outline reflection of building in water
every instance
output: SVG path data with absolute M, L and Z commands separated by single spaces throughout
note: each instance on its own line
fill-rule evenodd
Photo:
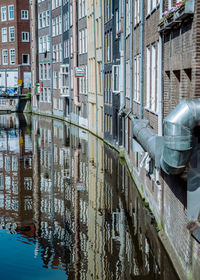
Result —
M 33 126 L 32 141 L 23 128 L 13 130 L 9 129 L 1 131 L 2 147 L 0 152 L 2 156 L 0 173 L 3 174 L 1 182 L 9 181 L 5 176 L 10 176 L 10 187 L 2 184 L 0 194 L 2 219 L 1 224 L 10 228 L 21 234 L 26 238 L 35 237 L 35 257 L 41 257 L 46 268 L 63 269 L 70 279 L 100 279 L 104 280 L 117 279 L 144 279 L 175 279 L 157 238 L 154 227 L 151 223 L 151 217 L 147 215 L 147 211 L 142 206 L 141 201 L 125 167 L 121 165 L 118 158 L 111 150 L 98 140 L 79 129 L 51 119 L 39 119 L 33 116 Z M 12 180 L 13 175 L 18 179 L 15 189 Z M 33 141 L 33 159 L 31 162 L 31 145 Z M 33 176 L 33 181 L 25 179 Z M 13 160 L 14 156 L 18 160 Z
M 75 135 L 79 130 L 73 130 L 70 136 L 70 128 L 63 123 L 51 120 L 39 121 L 33 118 L 34 160 L 34 168 L 35 174 L 34 179 L 35 191 L 34 189 L 35 212 L 34 214 L 35 222 L 38 228 L 38 241 L 43 249 L 41 253 L 42 258 L 46 266 L 51 268 L 58 267 L 65 268 L 67 273 L 75 274 L 75 279 L 84 279 L 86 258 L 87 246 L 87 190 L 88 186 L 87 182 L 88 178 L 87 163 L 87 143 L 84 139 L 79 141 L 79 134 Z M 73 264 L 73 271 L 71 267 Z
M 0 123 L 7 124 L 5 129 L 0 129 L 0 210 L 2 219 L 1 224 L 4 227 L 7 222 L 16 222 L 18 227 L 20 227 L 32 223 L 33 208 L 32 191 L 33 186 L 32 181 L 32 145 L 31 136 L 25 131 L 25 127 L 20 127 L 17 115 L 8 115 L 6 116 L 1 116 Z

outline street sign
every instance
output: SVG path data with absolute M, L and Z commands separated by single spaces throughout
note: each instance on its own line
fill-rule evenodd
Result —
M 18 85 L 22 85 L 22 80 L 18 80 Z

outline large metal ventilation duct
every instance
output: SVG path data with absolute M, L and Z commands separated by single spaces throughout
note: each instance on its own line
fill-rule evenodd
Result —
M 150 127 L 148 127 L 149 122 L 144 120 L 133 120 L 133 135 L 141 145 L 150 155 L 155 161 L 157 168 L 160 164 L 162 168 L 167 174 L 175 175 L 176 174 L 181 174 L 184 170 L 190 158 L 193 145 L 193 130 L 196 126 L 200 125 L 200 98 L 196 99 L 183 99 L 169 115 L 165 118 L 164 123 L 164 137 L 158 137 Z
M 178 174 L 182 173 L 184 169 L 190 158 L 191 153 L 192 149 L 193 135 L 193 129 L 200 124 L 200 98 L 196 99 L 183 99 L 169 115 L 165 118 L 164 123 L 164 145 L 163 152 L 161 158 L 161 166 L 164 171 L 169 174 Z

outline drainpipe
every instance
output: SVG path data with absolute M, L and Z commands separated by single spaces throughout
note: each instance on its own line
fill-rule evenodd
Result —
M 126 1 L 124 0 L 121 1 L 122 5 L 121 20 L 123 23 L 123 27 L 122 38 L 120 44 L 121 42 L 120 61 L 121 65 L 123 65 L 123 67 L 121 67 L 121 76 L 123 77 L 122 81 L 122 85 L 120 91 L 120 104 L 122 100 L 122 102 L 122 104 L 119 111 L 118 115 L 120 116 L 122 112 L 125 107 L 126 97 L 126 60 L 126 48 L 125 50 L 126 42 L 125 34 L 126 28 L 125 14 L 126 6 Z M 123 96 L 122 95 L 122 99 L 121 98 L 121 92 Z
M 61 46 L 62 50 L 61 48 L 62 58 L 62 63 L 63 65 L 64 52 L 63 54 L 64 47 L 63 32 L 64 28 L 63 27 L 64 23 L 63 18 L 63 0 L 61 2 L 61 13 L 62 27 L 61 42 Z M 63 99 L 62 98 L 63 102 L 63 120 L 65 116 L 66 102 L 66 97 L 62 97 Z M 60 74 L 61 76 L 61 73 Z
M 102 4 L 102 0 L 100 0 L 100 10 L 101 26 L 101 51 L 102 67 L 102 82 L 103 98 L 103 132 L 104 134 L 105 124 L 104 119 L 105 115 L 105 111 L 104 102 L 105 102 L 104 89 L 105 84 L 104 79 L 104 52 L 103 50 L 104 46 L 104 42 L 103 38 L 104 34 L 103 17 L 102 12 L 103 7 Z
M 52 0 L 49 0 L 49 6 L 50 14 L 49 12 L 50 18 L 50 25 L 49 29 L 50 43 L 50 85 L 51 99 L 51 103 L 52 107 L 51 105 L 52 114 L 53 116 L 53 54 L 52 37 Z
M 122 0 L 122 12 L 121 19 L 123 22 L 123 27 L 122 38 L 121 45 L 122 43 L 121 54 L 121 62 L 123 66 L 122 68 L 121 75 L 123 71 L 123 75 L 122 84 L 123 82 L 122 91 L 122 95 L 123 93 L 122 100 L 122 105 L 120 109 L 118 114 L 119 116 L 120 117 L 123 111 L 123 110 L 126 106 L 126 0 Z M 122 125 L 122 145 L 125 145 L 125 123 L 123 120 Z M 121 94 L 120 92 L 120 96 L 121 98 Z
M 69 38 L 68 37 L 69 41 L 69 111 L 70 123 L 71 121 L 71 34 L 70 30 L 71 32 L 70 28 L 71 30 L 70 24 L 71 20 L 70 13 L 70 1 L 68 1 L 68 8 L 69 24 L 68 34 Z
M 161 136 L 163 135 L 163 100 L 162 95 L 163 83 L 162 66 L 162 32 L 160 32 L 159 35 L 158 53 L 159 55 L 158 60 L 159 58 L 158 69 L 158 135 Z M 160 19 L 162 18 L 163 10 L 163 0 L 161 0 L 160 3 Z
M 96 51 L 96 34 L 95 19 L 95 0 L 93 0 L 93 20 L 94 36 L 94 45 L 95 51 L 94 49 L 95 61 L 95 87 L 96 103 L 96 133 L 98 136 L 98 102 L 97 87 L 97 66 Z
M 123 50 L 124 54 L 123 61 L 123 108 L 125 108 L 126 104 L 126 0 L 123 0 Z
M 133 107 L 133 1 L 130 1 L 130 109 L 126 116 L 126 119 L 132 111 Z
M 141 16 L 141 22 L 140 39 L 140 48 L 141 52 L 140 67 L 140 113 L 139 115 L 140 119 L 143 119 L 143 52 L 144 44 L 143 46 L 144 31 L 143 27 L 144 23 L 144 0 L 141 0 L 141 10 L 140 8 Z
M 77 45 L 77 4 L 76 6 L 77 0 L 73 0 L 73 45 L 74 53 L 73 51 L 74 67 L 74 104 L 78 107 L 82 106 L 81 105 L 78 99 L 78 78 L 75 77 L 75 70 L 78 64 L 78 60 L 77 58 L 78 54 Z

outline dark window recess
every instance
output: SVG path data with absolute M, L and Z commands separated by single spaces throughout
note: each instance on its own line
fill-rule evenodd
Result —
M 22 64 L 29 64 L 29 55 L 27 54 L 23 54 L 22 57 Z

